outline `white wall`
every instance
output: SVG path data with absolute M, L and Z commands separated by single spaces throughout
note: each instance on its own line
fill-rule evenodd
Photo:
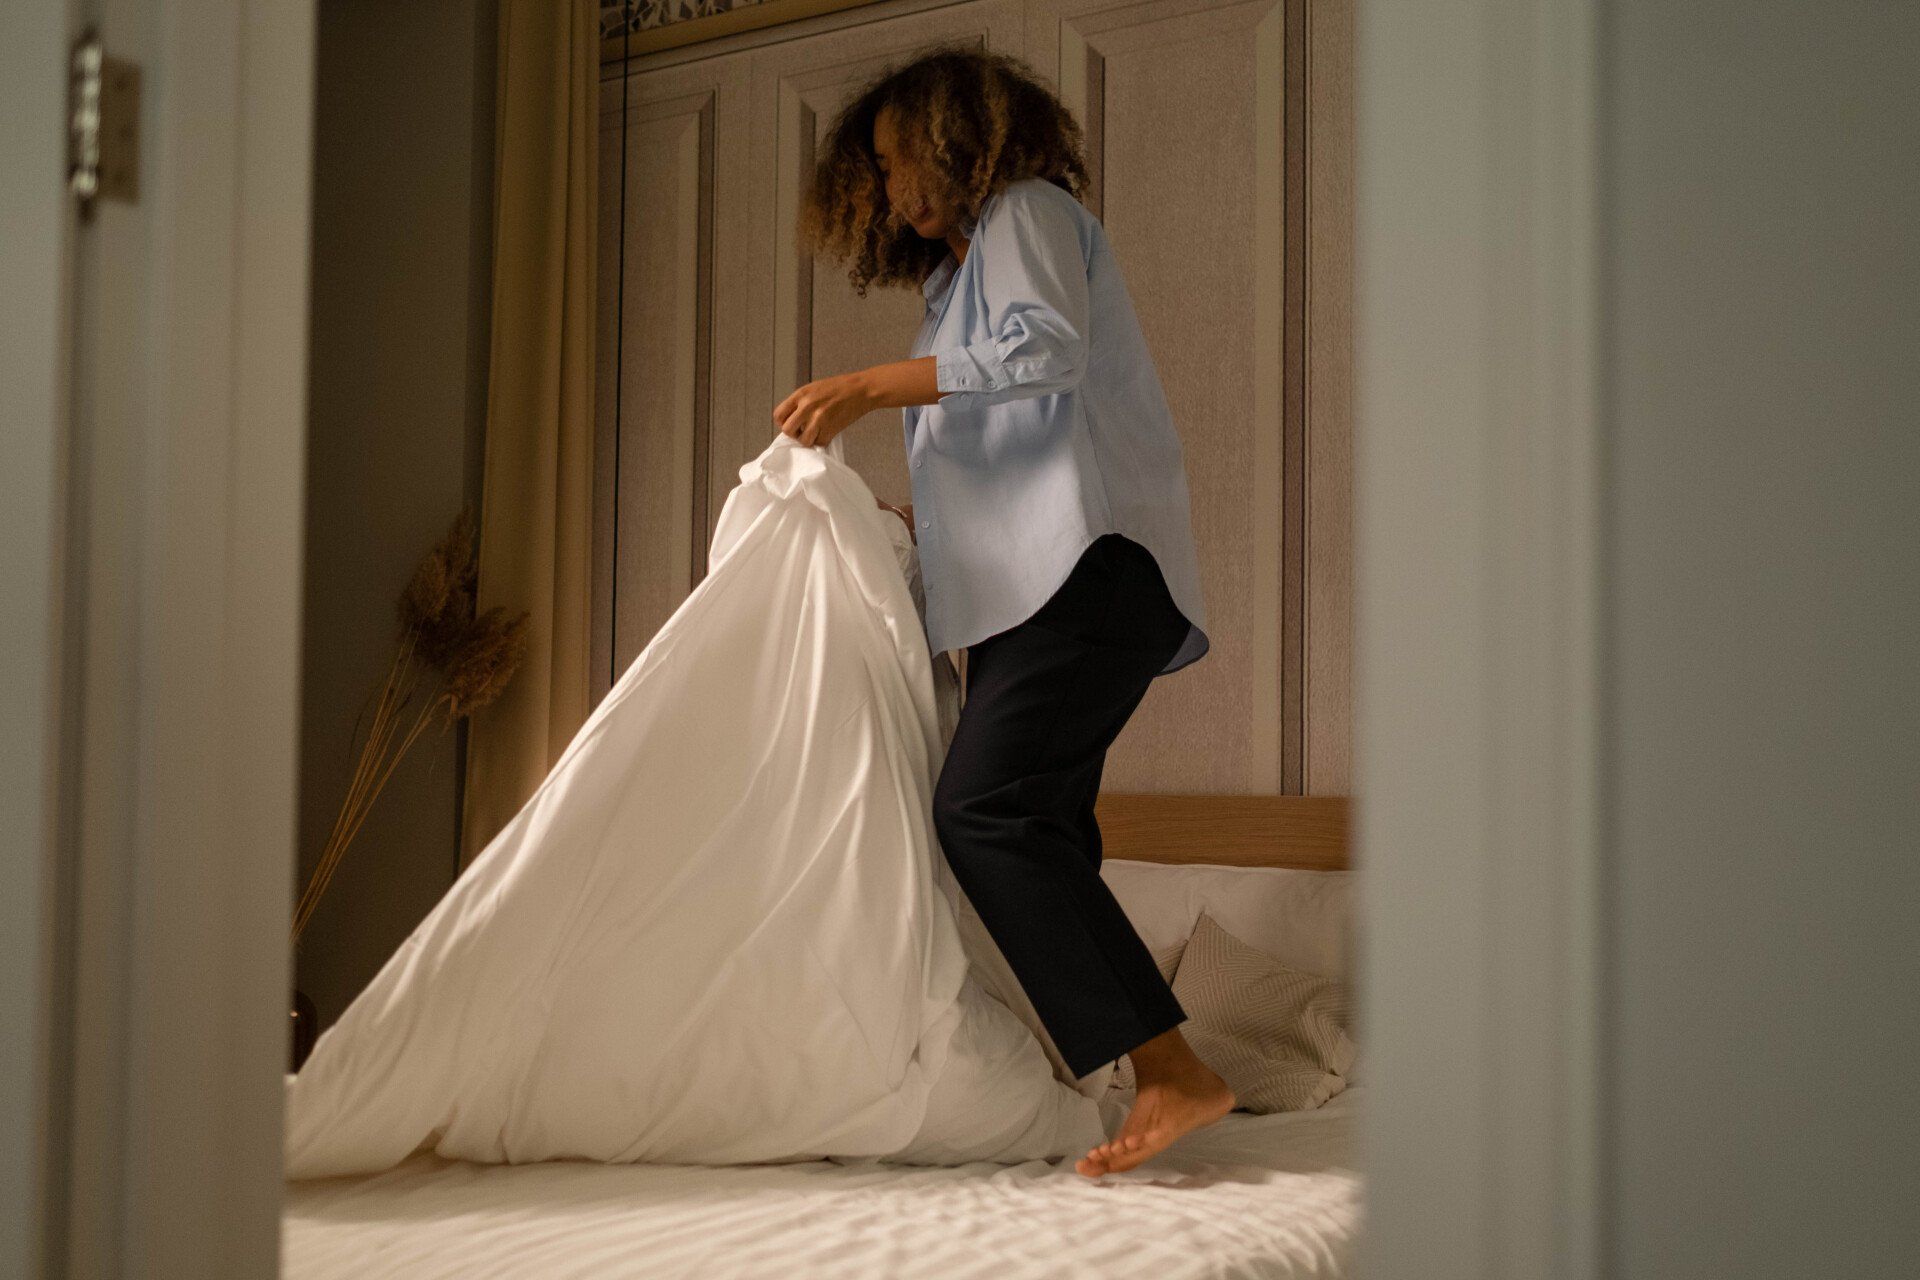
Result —
M 1888 1277 L 1920 1274 L 1920 743 L 1920 5 L 1881 0 L 1799 5 L 1610 0 L 1604 42 L 1606 259 L 1608 781 L 1608 1206 L 1613 1274 L 1624 1277 Z
M 416 563 L 468 499 L 478 508 L 488 345 L 495 0 L 428 0 L 399 6 L 380 0 L 329 0 L 319 6 L 312 290 L 313 301 L 300 801 L 301 886 L 319 857 L 351 772 L 355 715 L 392 658 L 396 599 Z M 322 1027 L 332 1022 L 451 884 L 458 868 L 459 732 L 423 734 L 374 805 L 302 939 L 296 980 L 317 1005 Z
M 1373 1097 L 1364 1120 L 1368 1276 L 1433 1280 L 1920 1275 L 1920 734 L 1920 6 L 1887 2 L 1753 6 L 1634 0 L 1369 0 L 1358 9 L 1356 732 L 1366 1025 Z

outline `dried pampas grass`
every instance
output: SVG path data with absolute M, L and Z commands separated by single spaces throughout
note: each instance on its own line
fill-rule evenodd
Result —
M 449 530 L 419 563 L 397 602 L 399 627 L 394 655 L 374 702 L 372 720 L 328 841 L 294 912 L 292 936 L 296 944 L 343 855 L 396 766 L 427 726 L 438 723 L 442 731 L 499 697 L 526 656 L 529 613 L 511 614 L 499 607 L 476 613 L 477 569 L 472 509 L 462 508 Z M 407 712 L 424 687 L 430 691 L 402 732 Z

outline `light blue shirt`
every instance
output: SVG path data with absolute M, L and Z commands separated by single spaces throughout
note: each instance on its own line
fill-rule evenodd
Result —
M 1068 192 L 1043 178 L 1024 178 L 987 197 L 961 264 L 950 253 L 922 282 L 928 309 L 911 355 L 935 355 L 939 401 L 903 409 L 929 647 L 935 653 L 962 648 L 1030 618 L 1064 581 L 1084 549 L 1101 533 L 1118 532 L 1151 550 L 1190 632 L 1161 675 L 1187 665 L 1209 650 L 1181 445 L 1140 325 L 1101 222 Z

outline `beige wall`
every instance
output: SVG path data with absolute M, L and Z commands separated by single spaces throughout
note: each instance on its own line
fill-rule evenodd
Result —
M 397 596 L 414 564 L 467 500 L 477 504 L 483 440 L 491 206 L 495 0 L 425 0 L 404 6 L 371 0 L 328 0 L 319 7 L 313 241 L 310 426 L 300 782 L 301 886 L 324 845 L 351 770 L 355 716 L 392 656 Z M 395 773 L 349 850 L 302 941 L 295 977 L 329 1025 L 451 884 L 457 867 L 459 734 L 428 732 Z

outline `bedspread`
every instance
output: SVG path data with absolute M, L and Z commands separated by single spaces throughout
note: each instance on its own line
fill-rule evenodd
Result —
M 285 1214 L 284 1274 L 293 1280 L 466 1278 L 779 1277 L 1020 1280 L 1096 1274 L 1109 1280 L 1348 1276 L 1361 1206 L 1353 1124 L 1367 1090 L 1357 1086 L 1317 1111 L 1263 1116 L 1235 1113 L 1134 1170 L 1089 1181 L 1063 1161 L 929 1167 L 825 1162 L 723 1167 L 562 1163 L 485 1167 L 422 1153 L 383 1174 L 290 1183 Z

